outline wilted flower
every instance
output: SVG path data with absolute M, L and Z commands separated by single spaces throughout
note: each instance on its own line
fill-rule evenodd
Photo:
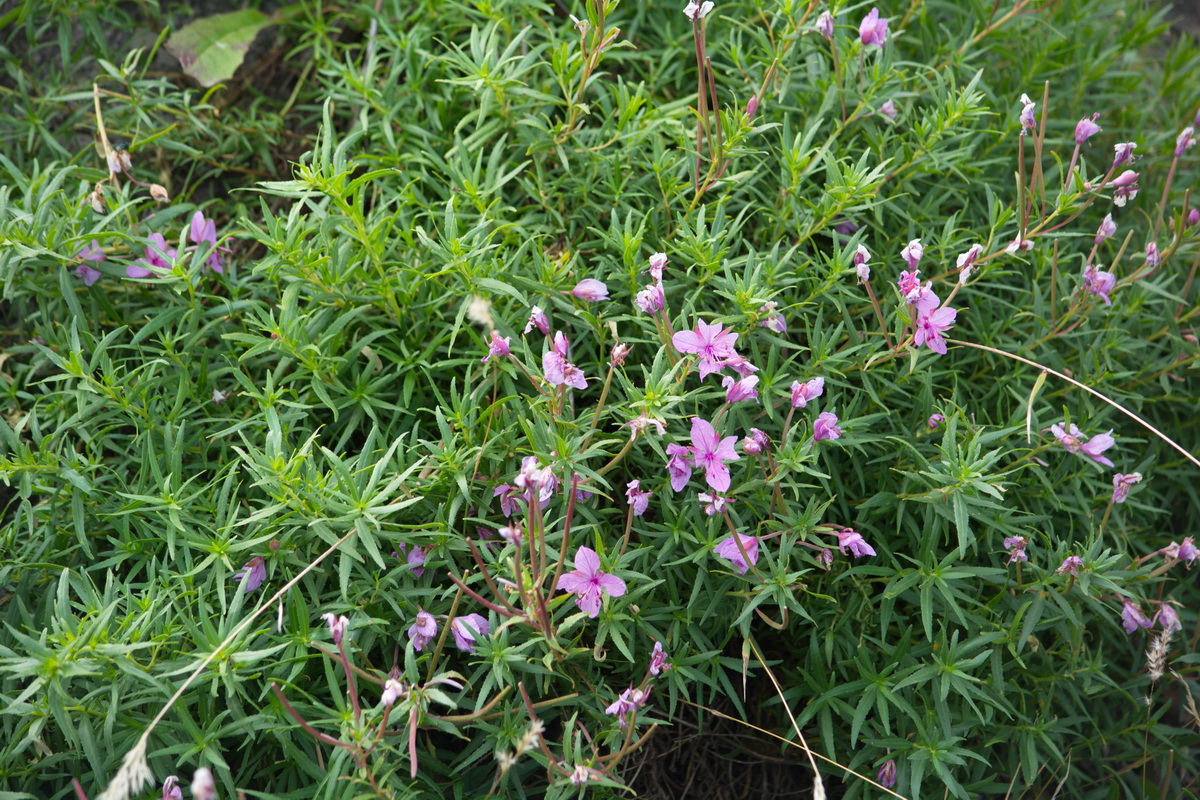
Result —
M 644 313 L 653 315 L 665 309 L 665 294 L 663 286 L 660 282 L 654 282 L 640 290 L 635 297 L 635 305 Z
M 890 119 L 895 119 L 898 113 L 893 100 L 889 99 L 882 104 L 879 109 L 879 112 Z
M 152 199 L 161 204 L 169 202 L 169 194 L 166 188 L 159 184 L 155 183 L 150 185 L 150 189 L 149 189 Z
M 1113 482 L 1112 502 L 1117 505 L 1125 502 L 1132 486 L 1142 481 L 1142 474 L 1135 472 L 1128 474 L 1117 473 L 1113 475 L 1112 484 Z
M 817 418 L 814 423 L 813 441 L 832 440 L 841 437 L 842 431 L 838 424 L 838 417 L 834 414 L 830 412 L 822 412 Z
M 1009 559 L 1008 563 L 1028 562 L 1028 557 L 1026 553 L 1027 541 L 1025 537 L 1021 536 L 1006 537 L 1003 543 L 1005 548 L 1009 550 Z
M 841 553 L 845 555 L 848 549 L 854 557 L 876 556 L 876 552 L 865 540 L 861 534 L 849 528 L 845 528 L 837 532 L 839 542 L 838 546 Z
M 1131 634 L 1140 627 L 1145 628 L 1149 628 L 1153 625 L 1153 621 L 1144 614 L 1139 606 L 1127 600 L 1124 600 L 1121 614 L 1124 629 L 1127 634 Z
M 528 334 L 535 327 L 545 335 L 549 335 L 550 331 L 550 326 L 548 317 L 541 307 L 533 305 L 523 333 Z
M 500 337 L 494 329 L 490 335 L 490 340 L 487 354 L 481 360 L 482 363 L 486 363 L 494 356 L 508 356 L 510 353 L 510 345 L 511 337 Z
M 702 379 L 711 373 L 721 371 L 726 360 L 736 355 L 734 346 L 739 334 L 728 330 L 724 330 L 721 323 L 708 324 L 698 319 L 695 331 L 682 331 L 674 334 L 672 342 L 678 352 L 696 354 L 700 357 L 699 374 Z
M 1183 129 L 1177 137 L 1174 153 L 1175 157 L 1179 157 L 1196 144 L 1195 132 L 1193 127 L 1189 126 Z
M 130 153 L 122 147 L 120 148 L 111 150 L 108 154 L 107 161 L 111 173 L 124 173 L 128 174 L 132 169 L 132 163 Z
M 436 636 L 438 629 L 437 622 L 433 615 L 426 611 L 420 609 L 416 616 L 416 621 L 408 628 L 407 635 L 412 642 L 415 650 L 420 651 Z
M 740 534 L 736 534 L 741 543 L 741 549 L 732 536 L 726 538 L 714 547 L 714 554 L 731 562 L 736 569 L 743 575 L 748 571 L 750 565 L 757 564 L 759 539 L 753 536 L 744 536 Z M 741 553 L 744 548 L 746 556 L 749 560 L 749 565 Z
M 624 343 L 617 343 L 612 349 L 610 356 L 610 365 L 614 367 L 622 366 L 631 350 L 631 346 Z
M 1107 214 L 1098 229 L 1094 241 L 1095 245 L 1110 238 L 1115 234 L 1117 227 L 1112 218 L 1111 214 Z
M 1170 545 L 1161 551 L 1167 557 L 1184 561 L 1190 563 L 1200 558 L 1200 549 L 1195 546 L 1192 537 L 1188 537 L 1183 540 L 1182 544 L 1177 544 L 1172 541 Z
M 672 443 L 667 445 L 666 451 L 670 459 L 666 466 L 673 491 L 677 492 L 681 491 L 690 479 L 693 469 L 694 461 L 690 447 Z
M 769 437 L 762 430 L 755 428 L 751 428 L 751 433 L 742 440 L 742 449 L 744 453 L 751 455 L 756 455 L 761 453 L 768 449 L 770 442 Z
M 915 279 L 915 272 L 922 257 L 924 250 L 919 238 L 910 241 L 903 249 L 901 255 L 908 265 L 910 270 L 914 271 L 913 276 Z M 910 292 L 905 292 L 906 297 Z
M 861 21 L 859 30 L 860 40 L 864 46 L 873 46 L 882 47 L 886 42 L 888 30 L 888 19 L 880 18 L 878 8 L 873 8 Z
M 816 377 L 803 383 L 799 382 L 793 382 L 791 389 L 791 403 L 794 408 L 805 408 L 809 402 L 822 395 L 824 387 L 824 379 L 821 377 Z
M 713 2 L 707 0 L 699 4 L 693 0 L 685 6 L 683 12 L 688 18 L 694 22 L 701 20 L 707 16 L 712 10 L 714 6 Z
M 627 485 L 627 504 L 632 507 L 633 515 L 641 517 L 647 510 L 649 502 L 654 492 L 640 489 L 640 480 L 632 480 Z
M 1107 306 L 1111 306 L 1111 301 L 1108 294 L 1115 288 L 1116 278 L 1113 273 L 1101 270 L 1090 264 L 1084 271 L 1083 276 L 1085 289 L 1090 293 L 1101 297 Z
M 598 781 L 602 780 L 602 775 L 599 771 L 581 764 L 576 764 L 570 776 L 570 782 L 576 787 L 584 785 L 589 781 Z M 711 2 L 705 4 L 711 6 Z M 691 3 L 688 5 L 695 5 L 695 3 Z
M 1114 169 L 1129 161 L 1133 158 L 1133 151 L 1137 146 L 1136 142 L 1126 142 L 1114 145 L 1114 159 L 1112 167 Z
M 649 266 L 648 270 L 652 278 L 656 282 L 661 282 L 663 278 L 663 272 L 669 262 L 668 258 L 665 253 L 659 252 L 651 255 L 648 260 Z
M 199 767 L 195 772 L 190 788 L 193 800 L 216 800 L 217 794 L 214 778 L 209 768 L 205 767 Z
M 490 625 L 486 618 L 476 613 L 455 617 L 451 623 L 451 631 L 454 637 L 456 646 L 459 650 L 475 654 L 475 642 L 478 636 L 490 634 Z
M 877 773 L 876 779 L 879 784 L 884 787 L 890 789 L 895 785 L 897 774 L 897 768 L 894 759 L 887 759 L 880 767 Z
M 1022 94 L 1020 98 L 1023 108 L 1019 116 L 1021 127 L 1020 135 L 1023 136 L 1035 129 L 1036 121 L 1034 110 L 1036 103 L 1029 98 L 1027 94 Z
M 834 32 L 834 21 L 830 12 L 827 9 L 820 14 L 815 24 L 815 28 L 822 36 L 828 40 L 832 40 Z
M 820 565 L 827 569 L 831 567 L 834 558 L 832 550 L 828 548 L 820 548 L 817 553 L 816 559 Z
M 931 350 L 940 354 L 946 354 L 947 347 L 942 334 L 955 324 L 957 313 L 957 309 L 946 307 L 935 310 L 918 318 L 914 339 L 914 344 L 919 347 L 925 344 Z
M 756 375 L 751 375 L 736 381 L 728 375 L 722 380 L 722 385 L 726 390 L 726 403 L 732 403 L 758 399 L 758 393 L 755 387 L 760 380 Z
M 211 395 L 211 399 L 213 403 L 219 406 L 224 404 L 228 397 L 227 393 L 223 392 L 218 389 L 214 388 Z
M 349 622 L 348 618 L 345 615 L 337 616 L 331 613 L 326 613 L 321 616 L 329 628 L 334 643 L 340 645 L 342 641 Z
M 595 302 L 607 300 L 609 299 L 607 287 L 603 282 L 596 279 L 589 278 L 580 281 L 569 293 L 582 300 L 589 302 Z
M 1170 603 L 1162 603 L 1156 613 L 1153 621 L 1158 623 L 1164 631 L 1180 631 L 1182 628 L 1182 624 L 1177 612 Z
M 665 426 L 663 422 L 650 416 L 644 410 L 641 415 L 628 423 L 625 424 L 631 428 L 631 439 L 636 439 L 638 435 L 649 429 L 652 426 L 656 428 L 659 435 L 665 434 Z
M 1090 138 L 1097 133 L 1101 132 L 1101 127 L 1094 122 L 1101 114 L 1095 113 L 1090 120 L 1085 117 L 1078 122 L 1075 131 L 1075 140 L 1077 144 L 1082 145 Z
M 1056 574 L 1068 574 L 1073 576 L 1077 576 L 1080 570 L 1084 565 L 1083 561 L 1079 556 L 1073 555 L 1067 557 L 1056 570 Z
M 600 570 L 600 561 L 596 551 L 582 545 L 576 552 L 574 559 L 575 570 L 560 576 L 556 588 L 576 595 L 576 605 L 591 618 L 597 617 L 601 606 L 601 600 L 603 593 L 617 598 L 625 594 L 626 586 L 623 580 Z
M 649 666 L 649 670 L 651 674 L 657 676 L 663 672 L 672 669 L 672 665 L 666 661 L 663 645 L 661 641 L 656 641 Z
M 234 575 L 234 580 L 241 581 L 243 593 L 249 593 L 258 589 L 267 577 L 264 557 L 254 557 Z

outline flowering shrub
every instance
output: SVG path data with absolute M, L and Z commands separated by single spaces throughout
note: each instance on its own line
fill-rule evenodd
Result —
M 301 797 L 672 796 L 636 780 L 647 743 L 717 713 L 770 727 L 779 756 L 806 768 L 816 796 L 1191 796 L 1197 781 L 1196 447 L 1199 214 L 1191 207 L 1200 55 L 1182 46 L 1153 56 L 1163 26 L 1136 3 L 852 6 L 822 2 L 644 4 L 589 0 L 569 16 L 542 4 L 352 3 L 328 19 L 281 11 L 273 53 L 211 93 L 102 32 L 125 12 L 97 2 L 68 17 L 19 11 L 4 56 L 25 108 L 0 109 L 11 135 L 0 199 L 0 272 L 6 300 L 0 561 L 1 792 L 7 797 L 229 797 Z

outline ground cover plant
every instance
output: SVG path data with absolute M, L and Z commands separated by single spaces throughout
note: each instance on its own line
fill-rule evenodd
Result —
M 1195 206 L 1200 60 L 1195 40 L 1170 31 L 1159 8 L 1128 0 L 850 3 L 786 0 L 688 3 L 391 1 L 238 6 L 75 1 L 15 4 L 0 17 L 0 255 L 5 343 L 0 360 L 0 798 L 685 797 L 1193 797 L 1200 793 L 1196 565 L 1200 215 Z

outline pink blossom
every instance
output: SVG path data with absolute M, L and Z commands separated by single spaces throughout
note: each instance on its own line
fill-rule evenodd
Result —
M 860 243 L 856 249 L 852 262 L 855 267 L 857 276 L 861 283 L 867 283 L 870 279 L 870 270 L 868 264 L 871 257 L 869 251 Z
M 1035 243 L 1030 239 L 1023 239 L 1018 235 L 1010 244 L 1006 246 L 1004 251 L 1011 254 L 1023 251 L 1027 251 L 1033 249 Z
M 927 345 L 931 351 L 941 354 L 947 354 L 947 347 L 942 334 L 955 324 L 957 309 L 946 307 L 936 310 L 919 318 L 914 336 L 914 342 L 915 346 Z
M 813 441 L 833 440 L 841 437 L 842 429 L 837 425 L 838 417 L 834 414 L 830 412 L 822 412 L 817 418 L 814 423 Z
M 348 626 L 349 622 L 348 618 L 344 615 L 336 616 L 331 613 L 324 613 L 322 617 L 329 629 L 332 638 L 335 645 L 340 645 Z
M 879 109 L 879 113 L 890 119 L 895 119 L 898 113 L 893 100 L 889 99 L 882 104 Z
M 786 321 L 782 315 L 777 312 L 778 304 L 774 301 L 769 301 L 759 308 L 758 314 L 763 317 L 759 325 L 781 335 L 785 334 L 787 330 Z
M 665 309 L 665 293 L 661 282 L 655 282 L 640 290 L 635 297 L 635 305 L 644 313 L 653 315 Z
M 690 479 L 693 469 L 694 461 L 691 448 L 673 443 L 667 445 L 666 451 L 670 459 L 666 466 L 673 491 L 678 492 L 684 488 Z
M 822 395 L 824 388 L 824 379 L 820 376 L 804 382 L 793 382 L 791 389 L 791 403 L 794 408 L 805 408 L 809 402 Z
M 1164 631 L 1178 631 L 1182 630 L 1182 623 L 1174 607 L 1168 603 L 1162 603 L 1156 613 L 1153 621 L 1159 624 Z
M 888 19 L 880 18 L 878 8 L 873 8 L 861 21 L 859 30 L 860 40 L 864 46 L 871 46 L 882 47 L 886 42 L 888 30 Z
M 476 613 L 455 617 L 451 623 L 451 631 L 454 637 L 456 646 L 459 650 L 474 654 L 476 652 L 475 643 L 479 635 L 488 635 L 490 631 L 490 625 L 487 619 Z
M 605 778 L 603 773 L 595 769 L 582 764 L 576 764 L 571 774 L 569 779 L 572 785 L 577 787 L 585 785 L 590 781 L 601 781 Z M 694 7 L 696 4 L 690 1 L 688 8 Z M 713 2 L 707 2 L 706 5 L 711 7 Z M 689 14 L 689 18 L 695 20 L 694 16 Z M 689 12 L 685 7 L 685 15 Z
M 646 704 L 648 697 L 649 691 L 630 687 L 622 692 L 616 701 L 606 708 L 605 714 L 618 716 L 621 728 L 626 727 L 626 715 L 634 713 Z
M 1097 133 L 1101 132 L 1101 127 L 1094 122 L 1101 114 L 1095 113 L 1090 120 L 1085 117 L 1078 122 L 1075 131 L 1075 140 L 1077 144 L 1082 145 L 1090 138 Z
M 1197 140 L 1194 135 L 1195 132 L 1193 127 L 1189 126 L 1183 129 L 1177 137 L 1174 153 L 1175 157 L 1181 157 L 1185 152 L 1196 144 Z
M 669 261 L 665 253 L 658 252 L 651 255 L 648 260 L 649 264 L 648 270 L 652 278 L 656 282 L 661 282 L 663 278 L 663 273 Z
M 657 429 L 657 433 L 662 436 L 665 432 L 665 426 L 663 422 L 648 415 L 644 410 L 641 415 L 625 425 L 631 428 L 631 439 L 636 439 L 639 435 L 653 426 Z
M 103 262 L 105 258 L 105 251 L 94 241 L 89 241 L 76 252 L 74 258 L 80 263 L 73 274 L 82 280 L 86 286 L 91 287 L 103 274 L 88 263 L 90 261 Z
M 901 255 L 913 273 L 912 277 L 915 278 L 918 265 L 923 256 L 924 249 L 919 238 L 910 241 L 903 249 Z M 906 297 L 910 292 L 905 292 Z M 904 276 L 902 275 L 902 281 Z
M 569 293 L 582 300 L 589 302 L 595 302 L 609 300 L 608 290 L 606 284 L 596 279 L 587 278 L 580 281 Z
M 1137 146 L 1136 142 L 1127 142 L 1114 145 L 1114 160 L 1111 169 L 1115 169 L 1123 164 L 1132 160 L 1133 156 L 1133 151 Z
M 1080 439 L 1084 436 L 1082 432 L 1073 422 L 1068 429 L 1064 429 L 1063 425 L 1059 424 L 1055 424 L 1050 427 L 1050 430 L 1057 440 L 1071 453 L 1077 453 L 1080 451 L 1081 443 Z
M 1115 234 L 1117 227 L 1112 218 L 1112 214 L 1107 214 L 1098 229 L 1094 241 L 1095 245 L 1110 238 Z
M 412 574 L 416 577 L 421 577 L 424 573 L 424 565 L 427 559 L 426 549 L 415 545 L 408 545 L 401 543 L 397 545 L 398 557 L 404 557 L 407 565 L 411 568 Z
M 381 701 L 384 706 L 391 707 L 399 699 L 408 695 L 409 689 L 405 681 L 400 681 L 394 678 L 389 678 L 384 685 L 384 689 L 381 696 Z
M 983 245 L 976 243 L 969 248 L 965 253 L 959 255 L 956 260 L 956 265 L 959 270 L 963 270 L 972 267 L 983 251 Z
M 728 491 L 731 482 L 729 470 L 725 462 L 740 459 L 735 448 L 737 436 L 719 437 L 711 423 L 695 416 L 692 420 L 691 438 L 692 442 L 691 454 L 696 467 L 704 469 L 707 483 L 718 492 Z
M 834 32 L 834 21 L 830 12 L 827 10 L 821 13 L 815 24 L 815 28 L 819 34 L 828 40 L 832 40 Z
M 168 247 L 163 234 L 155 232 L 149 235 L 148 239 L 150 243 L 145 249 L 143 257 L 126 266 L 126 275 L 131 278 L 145 278 L 157 273 L 168 272 L 172 269 L 172 263 L 176 257 L 177 250 Z
M 1089 293 L 1101 297 L 1107 306 L 1111 306 L 1109 294 L 1115 287 L 1116 279 L 1113 273 L 1101 270 L 1090 264 L 1083 273 L 1084 287 Z
M 1132 486 L 1142 481 L 1142 475 L 1137 472 L 1127 474 L 1117 473 L 1113 475 L 1112 484 L 1113 482 L 1112 502 L 1117 505 L 1125 502 Z
M 1138 173 L 1132 170 L 1126 170 L 1109 184 L 1114 190 L 1113 201 L 1116 206 L 1123 207 L 1127 201 L 1135 198 L 1139 190 L 1138 179 Z
M 745 357 L 735 353 L 734 355 L 724 360 L 720 364 L 721 368 L 729 367 L 741 377 L 746 377 L 760 370 Z
M 504 541 L 515 546 L 520 546 L 523 540 L 523 533 L 521 525 L 518 521 L 513 521 L 510 525 L 499 527 L 497 532 Z
M 1036 126 L 1036 120 L 1034 110 L 1036 103 L 1029 98 L 1027 94 L 1022 94 L 1020 98 L 1023 108 L 1019 116 L 1019 120 L 1022 128 L 1020 134 L 1022 136 L 1029 132 L 1033 132 Z
M 920 270 L 915 269 L 910 272 L 906 270 L 901 272 L 897 285 L 901 294 L 905 297 L 908 302 L 914 302 L 916 299 L 921 288 L 921 283 L 919 277 Z
M 549 335 L 550 331 L 550 325 L 548 317 L 541 307 L 535 305 L 531 307 L 531 312 L 523 332 L 524 334 L 528 334 L 535 327 L 545 335 Z
M 518 500 L 521 494 L 520 490 L 508 484 L 501 484 L 494 487 L 493 497 L 500 497 L 501 510 L 505 517 L 510 517 L 512 514 L 520 511 Z
M 552 497 L 558 485 L 558 481 L 550 466 L 542 467 L 537 457 L 533 456 L 527 456 L 522 459 L 521 468 L 513 481 L 514 485 L 524 491 L 524 499 L 529 502 L 535 492 L 540 502 L 545 503 Z
M 722 380 L 722 385 L 726 390 L 726 403 L 732 403 L 758 399 L 758 392 L 755 388 L 760 379 L 755 375 L 751 375 L 736 381 L 728 375 Z
M 420 651 L 437 635 L 438 627 L 436 620 L 433 615 L 426 611 L 419 609 L 414 624 L 409 627 L 407 632 L 408 638 L 412 641 L 415 650 Z
M 649 666 L 649 670 L 651 674 L 657 676 L 664 672 L 672 669 L 672 665 L 666 661 L 663 645 L 661 641 L 656 641 Z
M 206 767 L 201 767 L 195 770 L 192 782 L 190 788 L 193 800 L 216 800 L 217 796 L 217 792 L 214 778 L 210 769 Z
M 1028 557 L 1026 553 L 1027 541 L 1025 537 L 1021 536 L 1006 537 L 1003 543 L 1005 548 L 1009 550 L 1009 563 L 1028 562 Z
M 543 354 L 543 370 L 546 381 L 553 386 L 565 385 L 580 390 L 587 389 L 587 381 L 582 371 L 567 360 L 567 354 L 569 350 L 569 342 L 560 330 L 555 335 L 552 349 Z
M 1102 454 L 1116 443 L 1111 434 L 1111 428 L 1108 432 L 1096 435 L 1086 442 L 1080 445 L 1080 452 L 1095 462 L 1104 466 L 1113 467 L 1114 463 Z
M 182 791 L 178 784 L 178 778 L 173 775 L 166 777 L 162 787 L 162 800 L 182 800 Z
M 205 243 L 209 244 L 211 248 L 205 263 L 206 267 L 217 273 L 223 273 L 223 266 L 219 256 L 220 252 L 229 253 L 228 248 L 218 247 L 215 223 L 212 219 L 206 219 L 201 211 L 197 210 L 191 221 L 189 233 L 189 240 L 197 245 Z
M 1056 574 L 1068 574 L 1073 576 L 1077 576 L 1080 570 L 1084 565 L 1083 561 L 1079 556 L 1073 555 L 1067 557 L 1056 570 Z
M 750 433 L 742 441 L 742 448 L 743 452 L 749 455 L 756 455 L 766 451 L 770 445 L 770 439 L 762 430 L 755 428 L 751 428 Z
M 702 505 L 707 516 L 713 516 L 724 513 L 726 505 L 736 501 L 732 498 L 725 497 L 720 495 L 702 492 L 698 494 L 698 500 Z
M 1127 600 L 1124 600 L 1121 614 L 1124 629 L 1127 634 L 1131 634 L 1140 627 L 1145 628 L 1149 628 L 1153 625 L 1153 621 L 1144 614 L 1139 606 Z
M 672 342 L 678 352 L 697 354 L 700 358 L 699 372 L 701 379 L 712 373 L 722 371 L 724 361 L 736 355 L 734 345 L 738 337 L 737 333 L 722 329 L 722 323 L 708 324 L 698 319 L 695 331 L 682 331 L 674 334 Z
M 854 557 L 876 556 L 876 552 L 865 540 L 861 534 L 849 528 L 845 528 L 837 532 L 839 542 L 838 546 L 841 553 L 845 555 L 848 549 Z
M 640 490 L 640 480 L 632 480 L 627 485 L 627 504 L 632 507 L 633 515 L 639 517 L 643 515 L 647 510 L 650 499 L 653 495 L 652 491 Z
M 734 567 L 743 575 L 749 570 L 749 566 L 757 564 L 759 540 L 757 537 L 736 534 L 741 543 L 741 549 L 732 536 L 726 538 L 714 547 L 714 554 L 731 562 Z M 749 560 L 749 565 L 741 552 L 743 548 Z
M 263 584 L 267 576 L 264 557 L 257 556 L 252 558 L 238 571 L 234 575 L 234 580 L 241 581 L 243 594 L 247 594 L 256 590 Z
M 934 429 L 938 429 L 940 427 L 941 423 L 945 421 L 945 416 L 939 413 L 934 413 L 927 419 L 927 426 Z
M 501 338 L 495 330 L 491 331 L 488 352 L 481 360 L 482 363 L 486 363 L 494 356 L 508 356 L 510 353 L 510 345 L 511 337 L 505 337 Z
M 576 605 L 591 618 L 598 617 L 603 593 L 617 598 L 625 594 L 626 586 L 623 580 L 600 570 L 600 561 L 596 551 L 582 545 L 576 552 L 574 559 L 575 570 L 560 576 L 556 588 L 576 595 Z

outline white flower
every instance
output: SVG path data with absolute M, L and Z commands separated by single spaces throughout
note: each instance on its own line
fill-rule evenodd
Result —
M 684 8 L 683 12 L 689 19 L 695 22 L 704 18 L 712 11 L 714 4 L 711 0 L 707 0 L 701 4 L 698 4 L 693 0 Z

